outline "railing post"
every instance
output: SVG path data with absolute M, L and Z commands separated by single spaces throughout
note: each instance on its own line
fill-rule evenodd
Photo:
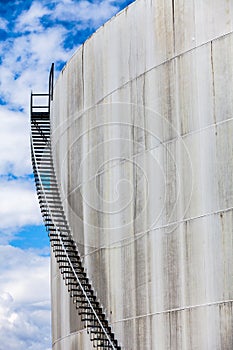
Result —
M 54 63 L 52 63 L 49 76 L 49 113 L 50 111 L 50 104 L 52 100 L 53 102 L 53 92 L 54 76 Z

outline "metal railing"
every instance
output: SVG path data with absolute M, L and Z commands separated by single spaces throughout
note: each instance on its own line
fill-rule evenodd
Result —
M 87 329 L 94 347 L 101 349 L 113 349 L 120 350 L 121 348 L 116 340 L 102 307 L 87 276 L 81 260 L 77 245 L 72 236 L 63 208 L 60 196 L 59 189 L 54 168 L 52 154 L 50 135 L 50 104 L 53 94 L 53 66 L 52 64 L 49 80 L 49 94 L 31 94 L 31 155 L 37 193 L 40 205 L 41 211 L 50 240 L 52 249 L 54 253 L 62 275 L 66 285 L 80 316 L 82 321 Z M 44 97 L 48 96 L 49 101 L 46 109 L 44 105 L 40 106 L 33 104 L 34 96 L 39 97 Z

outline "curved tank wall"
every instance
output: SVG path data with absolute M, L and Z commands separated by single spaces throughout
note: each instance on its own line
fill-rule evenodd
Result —
M 96 32 L 73 56 L 61 73 L 55 86 L 52 108 L 52 142 L 57 174 L 66 213 L 92 283 L 98 294 L 122 348 L 126 350 L 205 350 L 209 349 L 233 350 L 232 302 L 233 298 L 233 176 L 233 3 L 228 0 L 183 1 L 179 0 L 137 0 Z M 53 258 L 52 261 L 53 350 L 93 349 L 72 304 Z

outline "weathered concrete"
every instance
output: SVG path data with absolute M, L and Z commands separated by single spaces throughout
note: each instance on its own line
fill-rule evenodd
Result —
M 233 350 L 232 302 L 233 298 L 233 176 L 233 33 L 233 2 L 226 0 L 184 1 L 138 0 L 95 33 L 75 54 L 61 73 L 55 87 L 52 121 L 54 157 L 64 205 L 73 233 L 84 259 L 88 273 L 124 350 L 214 350 Z M 55 350 L 91 349 L 92 345 L 83 331 L 80 322 L 53 259 L 52 268 L 53 338 Z

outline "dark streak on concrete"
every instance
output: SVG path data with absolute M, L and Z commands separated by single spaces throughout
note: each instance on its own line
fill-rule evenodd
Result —
M 175 28 L 175 0 L 172 0 L 172 12 L 173 28 L 173 50 L 174 54 L 176 52 L 175 47 L 176 49 L 176 43 Z

